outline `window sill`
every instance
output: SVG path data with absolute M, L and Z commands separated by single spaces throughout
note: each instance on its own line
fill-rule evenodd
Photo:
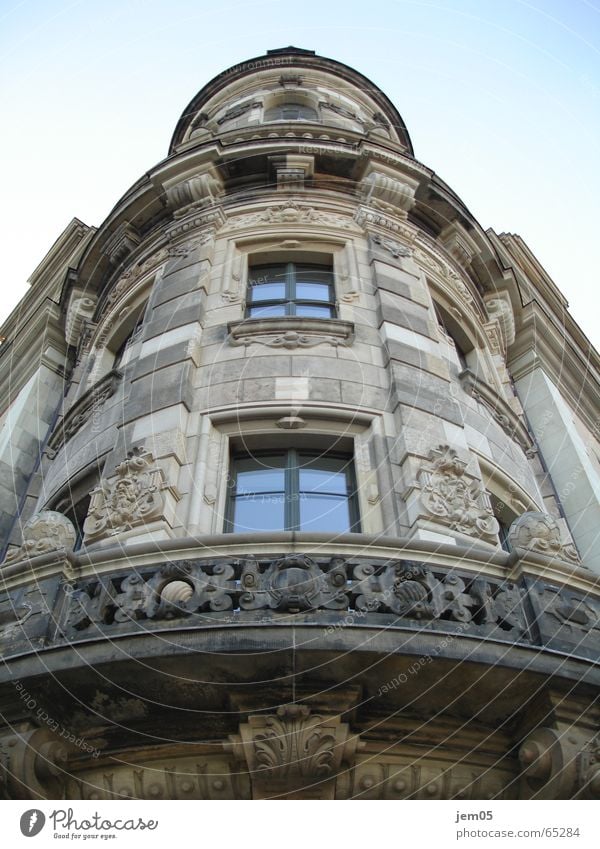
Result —
M 247 347 L 253 344 L 263 345 L 269 347 L 290 349 L 315 347 L 320 344 L 326 344 L 336 347 L 340 346 L 347 347 L 351 345 L 354 339 L 354 323 L 332 318 L 316 318 L 293 316 L 268 318 L 249 318 L 228 324 L 228 340 L 230 345 Z

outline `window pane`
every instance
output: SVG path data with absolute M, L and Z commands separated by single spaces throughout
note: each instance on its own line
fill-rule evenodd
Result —
M 295 297 L 298 299 L 315 300 L 330 301 L 330 287 L 327 285 L 322 283 L 304 282 L 298 281 L 296 284 Z
M 250 458 L 238 460 L 235 465 L 236 473 L 236 491 L 238 495 L 243 495 L 254 493 L 283 492 L 285 487 L 284 476 L 285 456 L 283 455 L 260 458 Z
M 250 290 L 250 294 L 252 302 L 255 302 L 271 300 L 284 300 L 286 295 L 284 282 L 269 282 L 271 283 L 256 284 L 252 284 Z
M 289 314 L 287 304 L 279 304 L 277 305 L 261 306 L 251 307 L 249 310 L 249 316 L 259 318 L 283 316 Z
M 306 317 L 312 317 L 327 318 L 331 317 L 332 313 L 331 307 L 305 304 L 296 304 L 296 315 Z
M 300 528 L 304 531 L 312 531 L 339 532 L 350 531 L 351 527 L 348 498 L 341 496 L 312 495 L 302 493 L 300 500 Z
M 312 282 L 328 284 L 333 284 L 333 272 L 331 268 L 326 266 L 318 267 L 303 266 L 299 264 L 295 266 L 295 277 L 298 282 Z
M 275 531 L 284 530 L 284 497 L 282 493 L 275 495 L 241 496 L 234 499 L 233 532 Z
M 301 493 L 326 493 L 346 495 L 348 490 L 347 483 L 347 477 L 344 471 L 329 470 L 321 468 L 300 468 L 299 472 L 300 478 L 300 483 L 299 487 Z

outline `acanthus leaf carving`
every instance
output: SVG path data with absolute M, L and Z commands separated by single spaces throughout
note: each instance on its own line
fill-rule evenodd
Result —
M 279 707 L 276 714 L 251 715 L 246 723 L 240 725 L 239 734 L 230 736 L 230 742 L 224 746 L 248 770 L 252 784 L 254 798 L 264 798 L 269 795 L 276 795 L 284 786 L 286 794 L 302 791 L 309 792 L 314 785 L 318 785 L 314 792 L 318 793 L 320 798 L 333 797 L 336 776 L 343 767 L 348 768 L 353 762 L 359 743 L 359 738 L 351 734 L 349 727 L 339 716 L 325 716 L 314 714 L 307 705 L 290 704 Z

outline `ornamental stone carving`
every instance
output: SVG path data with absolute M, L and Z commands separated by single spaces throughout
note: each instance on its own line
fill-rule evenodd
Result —
M 68 776 L 67 761 L 73 746 L 60 735 L 45 728 L 35 728 L 30 724 L 29 729 L 9 732 L 0 738 L 0 797 L 16 799 L 64 799 L 64 787 Z M 24 692 L 24 705 L 28 705 L 28 698 L 35 705 L 35 700 Z M 16 687 L 23 689 L 18 681 Z M 52 727 L 59 724 L 52 721 Z
M 526 633 L 527 625 L 520 591 L 514 584 L 507 582 L 500 584 L 490 582 L 480 578 L 470 581 L 453 573 L 439 574 L 423 565 L 407 561 L 399 561 L 378 572 L 370 563 L 355 567 L 353 575 L 356 582 L 353 592 L 357 593 L 355 604 L 356 610 L 371 613 L 395 613 L 398 617 L 426 621 L 443 620 L 473 626 L 485 633 L 512 632 L 517 639 Z
M 410 248 L 394 240 L 378 234 L 375 234 L 370 237 L 371 252 L 373 253 L 373 246 L 389 253 L 394 259 L 412 257 L 412 252 Z
M 289 350 L 311 348 L 324 343 L 333 347 L 347 347 L 353 344 L 354 336 L 354 325 L 350 322 L 342 321 L 338 319 L 315 319 L 304 317 L 283 317 L 278 318 L 254 319 L 250 321 L 233 322 L 228 325 L 228 343 L 232 346 L 243 346 L 247 348 L 253 344 L 274 348 L 281 348 Z
M 387 172 L 384 166 L 368 166 L 367 173 L 358 185 L 358 192 L 363 202 L 381 210 L 391 212 L 406 218 L 408 211 L 415 205 L 415 192 L 418 186 L 418 181 L 394 171 Z
M 22 536 L 23 540 L 20 547 L 9 551 L 4 561 L 5 565 L 13 564 L 48 552 L 72 550 L 77 538 L 75 529 L 71 521 L 61 513 L 54 511 L 42 511 L 33 515 L 27 522 L 23 528 Z
M 542 727 L 534 730 L 521 745 L 518 752 L 518 757 L 521 768 L 520 798 L 555 799 L 565 799 L 577 797 L 598 798 L 600 794 L 600 770 L 596 759 L 598 752 L 598 737 L 591 739 L 588 729 L 575 727 L 571 722 L 561 722 L 557 728 Z
M 247 722 L 240 725 L 239 734 L 230 736 L 230 743 L 225 745 L 226 750 L 231 751 L 238 762 L 246 767 L 250 774 L 254 799 L 283 794 L 292 796 L 300 791 L 306 799 L 312 790 L 317 798 L 334 798 L 335 778 L 342 768 L 347 768 L 353 763 L 359 742 L 358 737 L 352 736 L 348 725 L 342 722 L 340 716 L 322 716 L 314 713 L 305 705 L 292 704 L 279 707 L 276 714 L 254 715 L 249 717 Z
M 346 610 L 348 606 L 346 572 L 343 560 L 332 564 L 328 572 L 324 573 L 311 558 L 303 555 L 289 555 L 278 560 L 271 564 L 266 571 L 261 572 L 256 563 L 248 560 L 243 569 L 240 581 L 243 592 L 240 598 L 240 608 L 244 610 L 267 608 L 279 611 L 297 612 L 319 608 L 338 610 Z
M 580 755 L 578 763 L 578 778 L 579 784 L 582 789 L 582 794 L 584 798 L 600 799 L 600 732 L 584 747 Z
M 575 547 L 569 543 L 563 543 L 559 526 L 556 520 L 547 513 L 530 511 L 523 514 L 514 521 L 510 528 L 508 538 L 511 547 L 516 550 L 521 549 L 527 550 L 570 563 L 579 565 L 581 561 Z
M 65 338 L 68 345 L 75 346 L 79 344 L 82 331 L 86 322 L 91 322 L 97 301 L 96 296 L 92 297 L 76 290 L 71 294 L 65 320 Z
M 312 223 L 328 225 L 349 229 L 353 226 L 351 218 L 325 211 L 301 204 L 295 201 L 291 201 L 277 205 L 271 206 L 256 212 L 234 217 L 227 227 L 234 229 L 264 223 L 287 224 L 308 224 Z
M 200 208 L 214 204 L 224 193 L 222 182 L 210 172 L 206 172 L 194 176 L 180 182 L 173 186 L 166 188 L 166 193 L 169 204 L 175 211 L 175 215 L 185 214 L 189 211 L 189 207 Z
M 467 464 L 460 458 L 455 450 L 446 445 L 440 445 L 429 452 L 429 462 L 423 465 L 418 476 L 421 487 L 421 500 L 425 509 L 436 521 L 464 534 L 492 539 L 498 534 L 499 526 L 495 518 L 487 495 L 480 482 L 468 477 L 465 473 Z
M 85 542 L 92 542 L 130 529 L 162 517 L 164 505 L 164 490 L 168 488 L 162 471 L 154 462 L 152 454 L 136 447 L 128 455 L 127 459 L 116 467 L 115 474 L 101 482 L 92 492 L 90 506 L 84 525 Z

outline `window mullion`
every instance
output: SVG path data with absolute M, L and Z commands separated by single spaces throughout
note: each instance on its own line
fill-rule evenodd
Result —
M 290 449 L 287 454 L 286 473 L 286 530 L 299 530 L 300 522 L 299 493 L 299 478 L 298 457 L 297 453 L 294 449 Z
M 295 292 L 295 268 L 294 263 L 290 262 L 287 264 L 286 275 L 286 297 L 288 305 L 288 315 L 296 315 Z

